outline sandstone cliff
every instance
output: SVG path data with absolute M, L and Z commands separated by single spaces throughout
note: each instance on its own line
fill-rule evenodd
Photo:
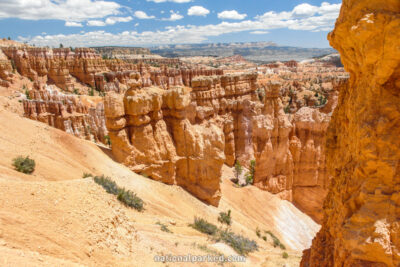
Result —
M 25 117 L 42 122 L 76 136 L 82 138 L 96 142 L 101 142 L 106 143 L 105 137 L 108 133 L 105 125 L 104 112 L 104 104 L 100 101 L 97 103 L 90 100 L 86 100 L 75 95 L 69 95 L 61 93 L 49 86 L 44 86 L 35 81 L 34 89 L 29 90 L 29 99 L 23 100 L 24 114 Z
M 327 157 L 328 167 L 333 176 L 333 181 L 324 205 L 324 218 L 321 230 L 317 235 L 310 250 L 304 252 L 302 266 L 400 266 L 399 217 L 400 212 L 399 191 L 399 173 L 400 145 L 399 141 L 400 127 L 399 123 L 400 53 L 399 47 L 400 33 L 400 2 L 396 0 L 377 1 L 357 0 L 344 0 L 335 29 L 329 36 L 330 44 L 340 52 L 344 66 L 350 73 L 350 82 L 340 90 L 339 103 L 329 127 L 327 141 Z
M 178 184 L 206 202 L 217 205 L 219 197 L 219 179 L 223 162 L 232 167 L 237 160 L 246 167 L 255 158 L 256 164 L 254 184 L 260 188 L 279 195 L 283 199 L 291 201 L 316 220 L 320 221 L 322 204 L 329 178 L 326 173 L 324 151 L 325 132 L 329 121 L 329 116 L 314 108 L 303 107 L 294 115 L 288 115 L 284 113 L 280 95 L 281 83 L 267 83 L 257 80 L 257 74 L 243 74 L 194 77 L 190 81 L 191 87 L 178 86 L 165 90 L 159 87 L 141 87 L 133 83 L 125 95 L 110 93 L 105 98 L 105 112 L 115 158 L 137 172 L 168 184 Z M 263 103 L 257 96 L 256 90 L 265 90 L 265 98 Z

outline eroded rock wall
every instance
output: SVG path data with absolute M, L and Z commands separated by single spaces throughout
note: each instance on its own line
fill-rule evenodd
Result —
M 346 70 L 350 72 L 350 79 L 347 85 L 341 87 L 338 105 L 329 127 L 327 139 L 327 163 L 329 172 L 334 176 L 324 206 L 324 218 L 321 230 L 313 241 L 312 248 L 304 252 L 301 266 L 400 266 L 400 192 L 399 164 L 400 156 L 400 123 L 400 50 L 399 46 L 400 34 L 400 2 L 396 0 L 377 1 L 357 0 L 344 0 L 335 29 L 329 36 L 330 44 L 339 51 Z
M 42 122 L 76 136 L 82 138 L 93 141 L 106 143 L 105 137 L 108 133 L 105 125 L 104 112 L 104 106 L 102 102 L 87 104 L 83 103 L 77 96 L 64 94 L 59 92 L 48 86 L 43 86 L 38 83 L 35 83 L 35 88 L 29 91 L 29 99 L 23 100 L 24 114 L 25 117 Z
M 222 131 L 212 123 L 208 122 L 191 124 L 188 117 L 190 102 L 190 88 L 184 87 L 178 87 L 168 90 L 164 90 L 156 87 L 144 88 L 146 89 L 131 88 L 123 95 L 112 93 L 106 96 L 105 105 L 107 127 L 109 128 L 113 152 L 117 160 L 130 167 L 133 171 L 138 172 L 168 184 L 178 184 L 202 200 L 214 205 L 218 205 L 220 194 L 219 182 L 221 174 L 221 169 L 225 159 L 224 152 L 224 136 Z
M 132 170 L 168 184 L 179 184 L 204 201 L 217 206 L 219 197 L 219 179 L 223 162 L 232 167 L 236 161 L 248 167 L 251 160 L 256 159 L 256 167 L 254 184 L 262 189 L 278 194 L 284 199 L 292 201 L 316 220 L 320 220 L 321 208 L 329 178 L 326 174 L 324 151 L 325 134 L 329 119 L 328 115 L 314 108 L 303 107 L 294 116 L 285 114 L 280 97 L 281 83 L 262 83 L 257 78 L 257 74 L 250 73 L 246 74 L 203 76 L 191 78 L 191 87 L 179 86 L 166 89 L 134 85 L 124 94 L 108 94 L 105 101 L 107 124 L 112 142 L 113 152 L 117 160 L 129 166 Z M 260 89 L 265 90 L 265 102 L 260 101 L 255 91 Z

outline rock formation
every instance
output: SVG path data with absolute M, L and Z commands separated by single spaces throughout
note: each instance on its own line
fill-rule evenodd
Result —
M 329 36 L 330 44 L 340 52 L 344 66 L 350 73 L 350 81 L 340 89 L 339 103 L 329 127 L 327 139 L 327 166 L 333 178 L 324 206 L 324 217 L 322 227 L 313 242 L 311 249 L 304 252 L 301 266 L 400 266 L 400 197 L 399 176 L 400 144 L 399 140 L 400 128 L 399 120 L 400 58 L 399 42 L 400 38 L 400 2 L 396 0 L 377 1 L 357 0 L 344 0 L 335 29 Z
M 65 48 L 51 49 L 24 46 L 3 48 L 5 56 L 0 56 L 0 82 L 6 86 L 13 83 L 13 70 L 16 77 L 24 76 L 30 78 L 37 87 L 29 92 L 31 100 L 23 100 L 26 117 L 40 121 L 88 140 L 107 142 L 104 137 L 106 133 L 104 112 L 100 96 L 106 95 L 105 104 L 107 127 L 109 131 L 115 158 L 137 172 L 168 184 L 178 184 L 208 203 L 218 205 L 219 196 L 219 180 L 222 164 L 232 167 L 236 160 L 248 168 L 252 160 L 256 161 L 254 185 L 292 202 L 319 223 L 322 217 L 322 201 L 327 191 L 327 186 L 330 176 L 326 174 L 324 147 L 326 127 L 337 99 L 336 87 L 341 87 L 343 83 L 338 77 L 344 73 L 343 69 L 332 66 L 320 68 L 320 63 L 277 63 L 270 74 L 271 68 L 265 68 L 267 75 L 262 75 L 263 69 L 258 69 L 258 74 L 233 71 L 227 75 L 223 69 L 153 66 L 142 64 L 133 64 L 131 60 L 101 58 L 92 48 Z M 40 81 L 52 86 L 40 86 Z
M 114 154 L 116 158 L 137 172 L 144 174 L 154 179 L 170 184 L 178 184 L 199 198 L 213 205 L 217 205 L 220 198 L 219 182 L 221 174 L 221 169 L 224 162 L 224 136 L 222 131 L 211 123 L 207 122 L 192 124 L 188 118 L 190 106 L 190 88 L 184 87 L 177 87 L 167 91 L 156 87 L 142 89 L 130 88 L 125 95 L 111 94 L 107 95 L 105 102 L 106 117 Z
M 278 194 L 284 199 L 292 201 L 316 220 L 320 220 L 321 208 L 329 178 L 326 174 L 324 150 L 325 133 L 330 117 L 316 109 L 305 107 L 292 116 L 285 115 L 280 97 L 281 84 L 277 83 L 266 84 L 257 80 L 257 74 L 244 74 L 204 76 L 193 77 L 187 80 L 191 87 L 177 86 L 163 89 L 159 87 L 149 87 L 141 88 L 141 84 L 132 84 L 130 89 L 124 95 L 111 93 L 106 96 L 105 105 L 106 120 L 112 143 L 113 152 L 117 160 L 129 166 L 132 170 L 168 184 L 179 184 L 204 201 L 217 206 L 219 197 L 219 179 L 223 162 L 232 167 L 237 160 L 247 167 L 252 159 L 257 160 L 254 184 L 262 189 Z M 265 99 L 262 103 L 256 93 L 256 89 L 265 91 Z
M 29 99 L 23 100 L 24 112 L 24 116 L 34 120 L 37 120 L 81 138 L 93 141 L 106 143 L 105 137 L 108 133 L 105 126 L 104 111 L 104 106 L 102 102 L 85 105 L 77 96 L 60 93 L 49 86 L 43 86 L 36 82 L 35 83 L 35 88 L 29 91 Z
M 263 189 L 279 195 L 284 199 L 291 201 L 298 207 L 317 221 L 321 221 L 322 207 L 322 202 L 325 196 L 329 178 L 326 173 L 324 150 L 325 135 L 329 120 L 329 116 L 316 109 L 304 107 L 292 116 L 288 116 L 284 113 L 279 95 L 280 84 L 275 83 L 269 85 L 266 89 L 265 103 L 262 114 L 253 119 L 253 147 L 255 147 L 256 170 L 253 184 Z

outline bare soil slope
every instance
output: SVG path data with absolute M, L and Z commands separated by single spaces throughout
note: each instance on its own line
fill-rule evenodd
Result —
M 256 241 L 260 247 L 258 251 L 249 255 L 245 266 L 297 266 L 301 255 L 301 250 L 309 246 L 319 226 L 288 202 L 281 200 L 269 193 L 251 186 L 244 188 L 236 188 L 229 180 L 233 175 L 231 169 L 224 167 L 224 174 L 222 178 L 222 198 L 218 208 L 207 206 L 177 186 L 168 186 L 138 175 L 107 157 L 106 149 L 35 121 L 28 120 L 0 106 L 0 266 L 77 266 L 81 265 L 98 266 L 166 266 L 162 263 L 154 263 L 153 256 L 162 254 L 185 255 L 189 253 L 193 255 L 203 255 L 211 253 L 234 254 L 233 250 L 225 244 L 215 242 L 188 226 L 196 215 L 216 224 L 219 211 L 232 210 L 233 223 L 232 230 Z M 134 191 L 146 202 L 145 211 L 141 212 L 123 206 L 115 197 L 107 193 L 90 178 L 82 179 L 83 172 L 112 177 L 118 184 Z M 36 160 L 36 169 L 33 175 L 26 175 L 15 171 L 11 165 L 12 159 L 18 155 L 29 156 Z M 270 236 L 266 242 L 258 237 L 255 232 L 257 227 L 261 230 L 272 230 L 286 246 L 290 258 L 282 259 L 282 249 L 273 247 Z M 173 233 L 162 232 L 157 222 L 165 224 Z M 201 266 L 210 266 L 205 263 Z

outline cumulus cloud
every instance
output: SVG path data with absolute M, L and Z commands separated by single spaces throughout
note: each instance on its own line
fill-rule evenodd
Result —
M 156 17 L 154 16 L 149 16 L 143 11 L 136 11 L 134 14 L 135 17 L 139 19 L 153 19 Z
M 130 16 L 126 17 L 108 17 L 105 21 L 106 24 L 109 25 L 113 25 L 117 23 L 128 22 L 132 21 L 134 19 Z
M 246 18 L 247 16 L 247 14 L 240 14 L 235 10 L 228 10 L 218 13 L 218 18 L 223 19 L 240 20 L 242 20 Z
M 114 34 L 102 31 L 87 32 L 82 34 L 36 36 L 31 38 L 26 38 L 20 37 L 19 40 L 42 46 L 56 46 L 60 43 L 70 46 L 88 46 L 111 45 L 145 45 L 166 44 L 197 43 L 205 41 L 210 37 L 218 36 L 223 34 L 243 32 L 247 31 L 252 33 L 259 32 L 265 32 L 274 29 L 286 28 L 294 30 L 321 31 L 327 31 L 332 29 L 340 9 L 341 4 L 330 4 L 325 2 L 318 6 L 314 6 L 313 15 L 304 17 L 297 7 L 290 11 L 276 12 L 271 11 L 258 16 L 251 20 L 245 20 L 238 22 L 222 22 L 218 24 L 211 24 L 198 26 L 192 25 L 187 25 L 169 26 L 161 30 L 140 32 L 132 31 Z
M 171 14 L 169 18 L 164 18 L 161 20 L 168 21 L 175 21 L 180 20 L 184 18 L 185 17 L 180 14 L 178 13 L 180 12 L 176 12 L 172 10 L 170 12 Z
M 109 25 L 113 25 L 120 22 L 127 22 L 132 21 L 133 18 L 130 16 L 128 17 L 108 17 L 105 21 L 99 20 L 91 20 L 87 21 L 87 25 L 90 26 L 97 26 L 99 27 Z
M 95 26 L 99 27 L 106 26 L 106 23 L 100 20 L 91 20 L 87 21 L 87 26 Z
M 83 0 L 7 0 L 0 0 L 0 18 L 16 18 L 28 20 L 38 20 L 49 19 L 69 21 L 80 22 L 89 19 L 103 18 L 107 16 L 120 14 L 122 8 L 118 3 L 111 1 Z
M 261 35 L 267 34 L 270 32 L 266 31 L 253 31 L 251 32 L 250 33 L 250 34 Z
M 201 6 L 193 6 L 188 9 L 188 13 L 186 13 L 190 16 L 207 16 L 210 12 L 209 10 Z
M 82 23 L 69 21 L 66 21 L 65 24 L 66 27 L 83 27 Z
M 187 3 L 193 1 L 191 0 L 148 0 L 146 1 L 151 2 L 160 3 L 167 2 L 182 3 Z

